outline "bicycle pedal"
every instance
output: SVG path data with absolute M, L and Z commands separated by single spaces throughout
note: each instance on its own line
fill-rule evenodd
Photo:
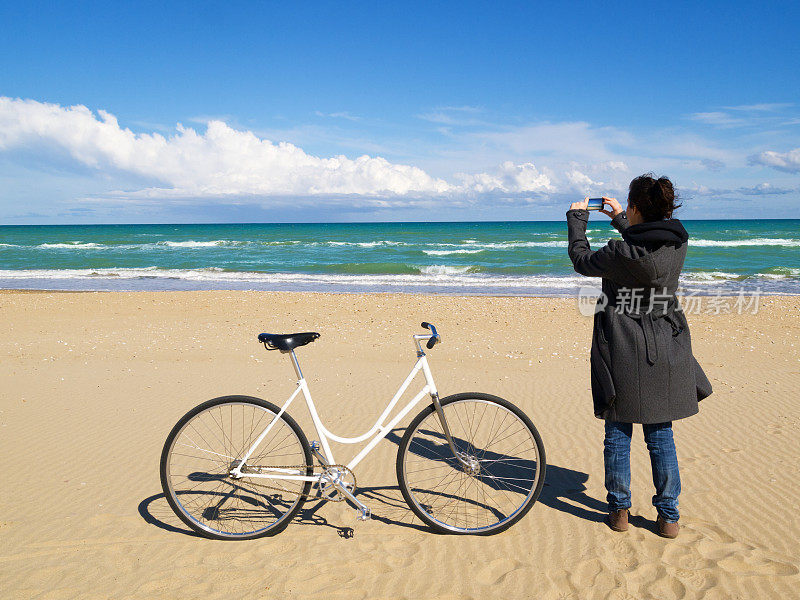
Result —
M 367 506 L 362 508 L 356 509 L 356 519 L 359 521 L 367 521 L 371 519 L 371 510 Z

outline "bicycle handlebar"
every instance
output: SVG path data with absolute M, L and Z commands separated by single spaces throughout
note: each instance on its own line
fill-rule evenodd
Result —
M 434 325 L 430 323 L 426 322 L 422 322 L 421 327 L 428 329 L 433 333 L 427 342 L 426 347 L 431 350 L 436 343 L 441 341 L 441 338 L 438 333 Z

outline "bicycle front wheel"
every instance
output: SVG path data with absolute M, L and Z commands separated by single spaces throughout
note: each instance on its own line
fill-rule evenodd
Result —
M 307 439 L 295 421 L 286 412 L 275 423 L 242 468 L 244 476 L 237 478 L 230 474 L 280 411 L 278 407 L 261 399 L 245 396 L 227 396 L 208 401 L 196 407 L 179 420 L 168 436 L 162 452 L 160 467 L 162 487 L 168 503 L 182 521 L 199 534 L 215 539 L 249 539 L 275 534 L 284 529 L 300 509 L 311 485 L 311 481 L 251 477 L 247 474 L 278 472 L 270 469 L 281 469 L 283 473 L 303 476 L 312 475 L 313 461 Z
M 544 481 L 546 460 L 543 443 L 533 423 L 520 409 L 502 398 L 482 393 L 463 393 L 447 397 L 440 401 L 456 450 L 463 462 L 455 457 L 445 437 L 439 416 L 432 404 L 423 410 L 407 428 L 398 450 L 397 474 L 401 492 L 412 510 L 422 521 L 435 530 L 443 533 L 488 535 L 501 532 L 520 520 L 530 509 L 540 494 Z

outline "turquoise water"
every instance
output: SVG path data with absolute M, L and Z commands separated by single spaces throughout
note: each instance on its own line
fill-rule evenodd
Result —
M 593 282 L 574 273 L 566 252 L 565 222 L 462 222 L 452 223 L 282 224 L 0 226 L 0 288 L 103 290 L 230 289 L 341 291 L 385 291 L 506 295 L 573 295 L 579 287 Z M 720 220 L 683 222 L 691 236 L 682 284 L 684 290 L 705 293 L 735 293 L 738 289 L 761 290 L 765 293 L 800 293 L 800 220 Z M 606 220 L 592 218 L 587 233 L 592 246 L 598 248 L 617 234 Z

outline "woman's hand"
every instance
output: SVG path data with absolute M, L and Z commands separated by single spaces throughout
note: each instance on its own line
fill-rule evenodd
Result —
M 571 203 L 570 210 L 587 210 L 588 208 L 588 203 L 589 197 L 587 196 L 583 201 L 575 202 Z
M 604 204 L 600 211 L 605 214 L 612 218 L 622 213 L 623 210 L 620 204 L 615 198 L 603 197 Z M 606 210 L 605 207 L 606 205 L 610 206 L 610 210 Z

